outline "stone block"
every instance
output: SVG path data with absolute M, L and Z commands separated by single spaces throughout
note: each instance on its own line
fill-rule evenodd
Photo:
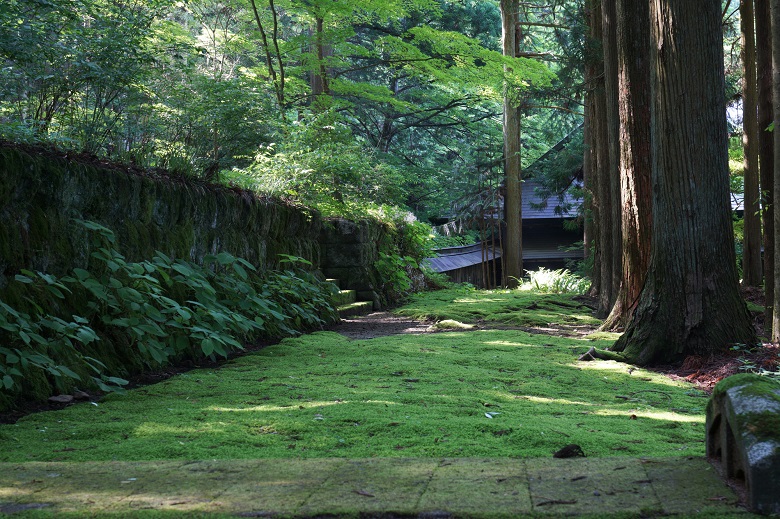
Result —
M 372 273 L 367 269 L 363 269 L 351 267 L 343 267 L 339 268 L 326 268 L 324 271 L 328 277 L 339 278 L 340 286 L 359 291 L 375 291 L 377 286 L 376 280 L 372 278 Z
M 723 477 L 744 489 L 746 504 L 754 512 L 766 514 L 780 514 L 780 384 L 761 376 L 753 374 L 739 374 L 724 379 L 715 388 L 707 407 L 706 426 L 706 447 L 707 455 L 719 469 Z
M 375 247 L 365 244 L 351 244 L 347 243 L 341 244 L 335 244 L 331 243 L 324 247 L 324 255 L 323 262 L 326 267 L 369 267 L 376 261 L 377 251 Z
M 325 223 L 322 230 L 321 241 L 325 243 L 358 244 L 370 243 L 375 241 L 379 225 L 366 220 L 356 221 L 358 222 L 341 219 L 332 219 Z
M 380 295 L 376 291 L 372 290 L 363 290 L 357 292 L 357 298 L 362 301 L 368 301 L 372 302 L 373 306 L 373 310 L 377 311 L 382 309 L 382 305 Z

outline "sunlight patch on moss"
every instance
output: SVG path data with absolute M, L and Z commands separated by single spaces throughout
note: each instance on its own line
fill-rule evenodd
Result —
M 556 398 L 542 397 L 530 395 L 518 395 L 514 397 L 517 398 L 527 400 L 537 403 L 546 404 L 559 404 L 566 405 L 589 406 L 598 405 L 592 402 L 587 402 L 571 400 Z
M 613 416 L 630 418 L 632 416 L 639 418 L 647 418 L 651 419 L 677 423 L 682 422 L 687 422 L 691 423 L 704 424 L 705 420 L 703 415 L 691 416 L 669 411 L 653 411 L 641 410 L 619 411 L 607 409 L 603 409 L 593 412 L 597 415 L 604 416 Z
M 622 335 L 622 333 L 612 332 L 598 331 L 585 336 L 584 339 L 594 341 L 598 340 L 601 341 L 609 341 L 614 342 L 618 340 Z

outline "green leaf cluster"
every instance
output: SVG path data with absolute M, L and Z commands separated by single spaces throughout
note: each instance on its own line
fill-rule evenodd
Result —
M 104 391 L 117 390 L 127 382 L 120 377 L 132 374 L 133 368 L 154 369 L 187 358 L 217 358 L 245 348 L 244 344 L 255 339 L 287 336 L 320 326 L 337 318 L 331 303 L 330 287 L 303 269 L 305 260 L 288 256 L 284 259 L 285 271 L 260 272 L 249 262 L 225 252 L 207 256 L 201 264 L 171 258 L 158 251 L 151 260 L 131 262 L 118 252 L 113 232 L 97 223 L 80 221 L 92 233 L 93 249 L 89 269 L 74 268 L 70 275 L 58 277 L 42 272 L 23 271 L 11 282 L 25 285 L 29 309 L 22 311 L 0 302 L 0 389 L 8 395 L 22 391 L 31 372 L 43 371 L 57 391 L 64 391 L 76 384 L 84 388 L 98 387 Z

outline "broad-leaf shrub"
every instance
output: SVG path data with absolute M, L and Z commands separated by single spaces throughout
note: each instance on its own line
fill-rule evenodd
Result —
M 426 277 L 431 271 L 423 260 L 433 256 L 433 243 L 431 239 L 431 229 L 430 225 L 417 221 L 413 214 L 398 209 L 384 206 L 375 216 L 392 230 L 389 235 L 393 237 L 380 243 L 378 260 L 374 265 L 379 275 L 382 286 L 382 292 L 389 301 L 398 301 L 413 292 L 426 288 Z
M 23 389 L 25 377 L 36 371 L 41 372 L 60 391 L 72 386 L 97 387 L 105 391 L 120 389 L 127 373 L 107 373 L 107 364 L 117 365 L 116 359 L 98 358 L 113 350 L 100 345 L 108 340 L 115 344 L 127 345 L 132 351 L 121 353 L 122 358 L 132 358 L 143 367 L 155 368 L 183 358 L 227 356 L 230 352 L 243 349 L 243 344 L 256 338 L 292 335 L 335 319 L 336 315 L 330 301 L 330 287 L 302 268 L 308 261 L 284 255 L 285 271 L 259 272 L 251 263 L 225 252 L 205 257 L 203 265 L 171 258 L 158 251 L 151 260 L 130 263 L 117 250 L 115 237 L 112 231 L 96 223 L 80 221 L 91 232 L 93 245 L 89 269 L 74 268 L 70 275 L 59 278 L 50 274 L 24 270 L 11 282 L 26 284 L 30 310 L 20 311 L 0 301 L 0 392 L 17 393 Z

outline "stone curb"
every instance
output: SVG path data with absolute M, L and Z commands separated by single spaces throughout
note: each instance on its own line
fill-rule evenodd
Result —
M 144 515 L 148 513 L 171 515 L 209 514 L 248 517 L 458 517 L 525 517 L 542 515 L 647 516 L 676 515 L 710 517 L 714 515 L 750 517 L 705 458 L 602 458 L 546 459 L 466 458 L 436 459 L 414 458 L 180 461 L 52 463 L 0 463 L 0 514 L 23 515 L 34 509 L 34 515 Z

